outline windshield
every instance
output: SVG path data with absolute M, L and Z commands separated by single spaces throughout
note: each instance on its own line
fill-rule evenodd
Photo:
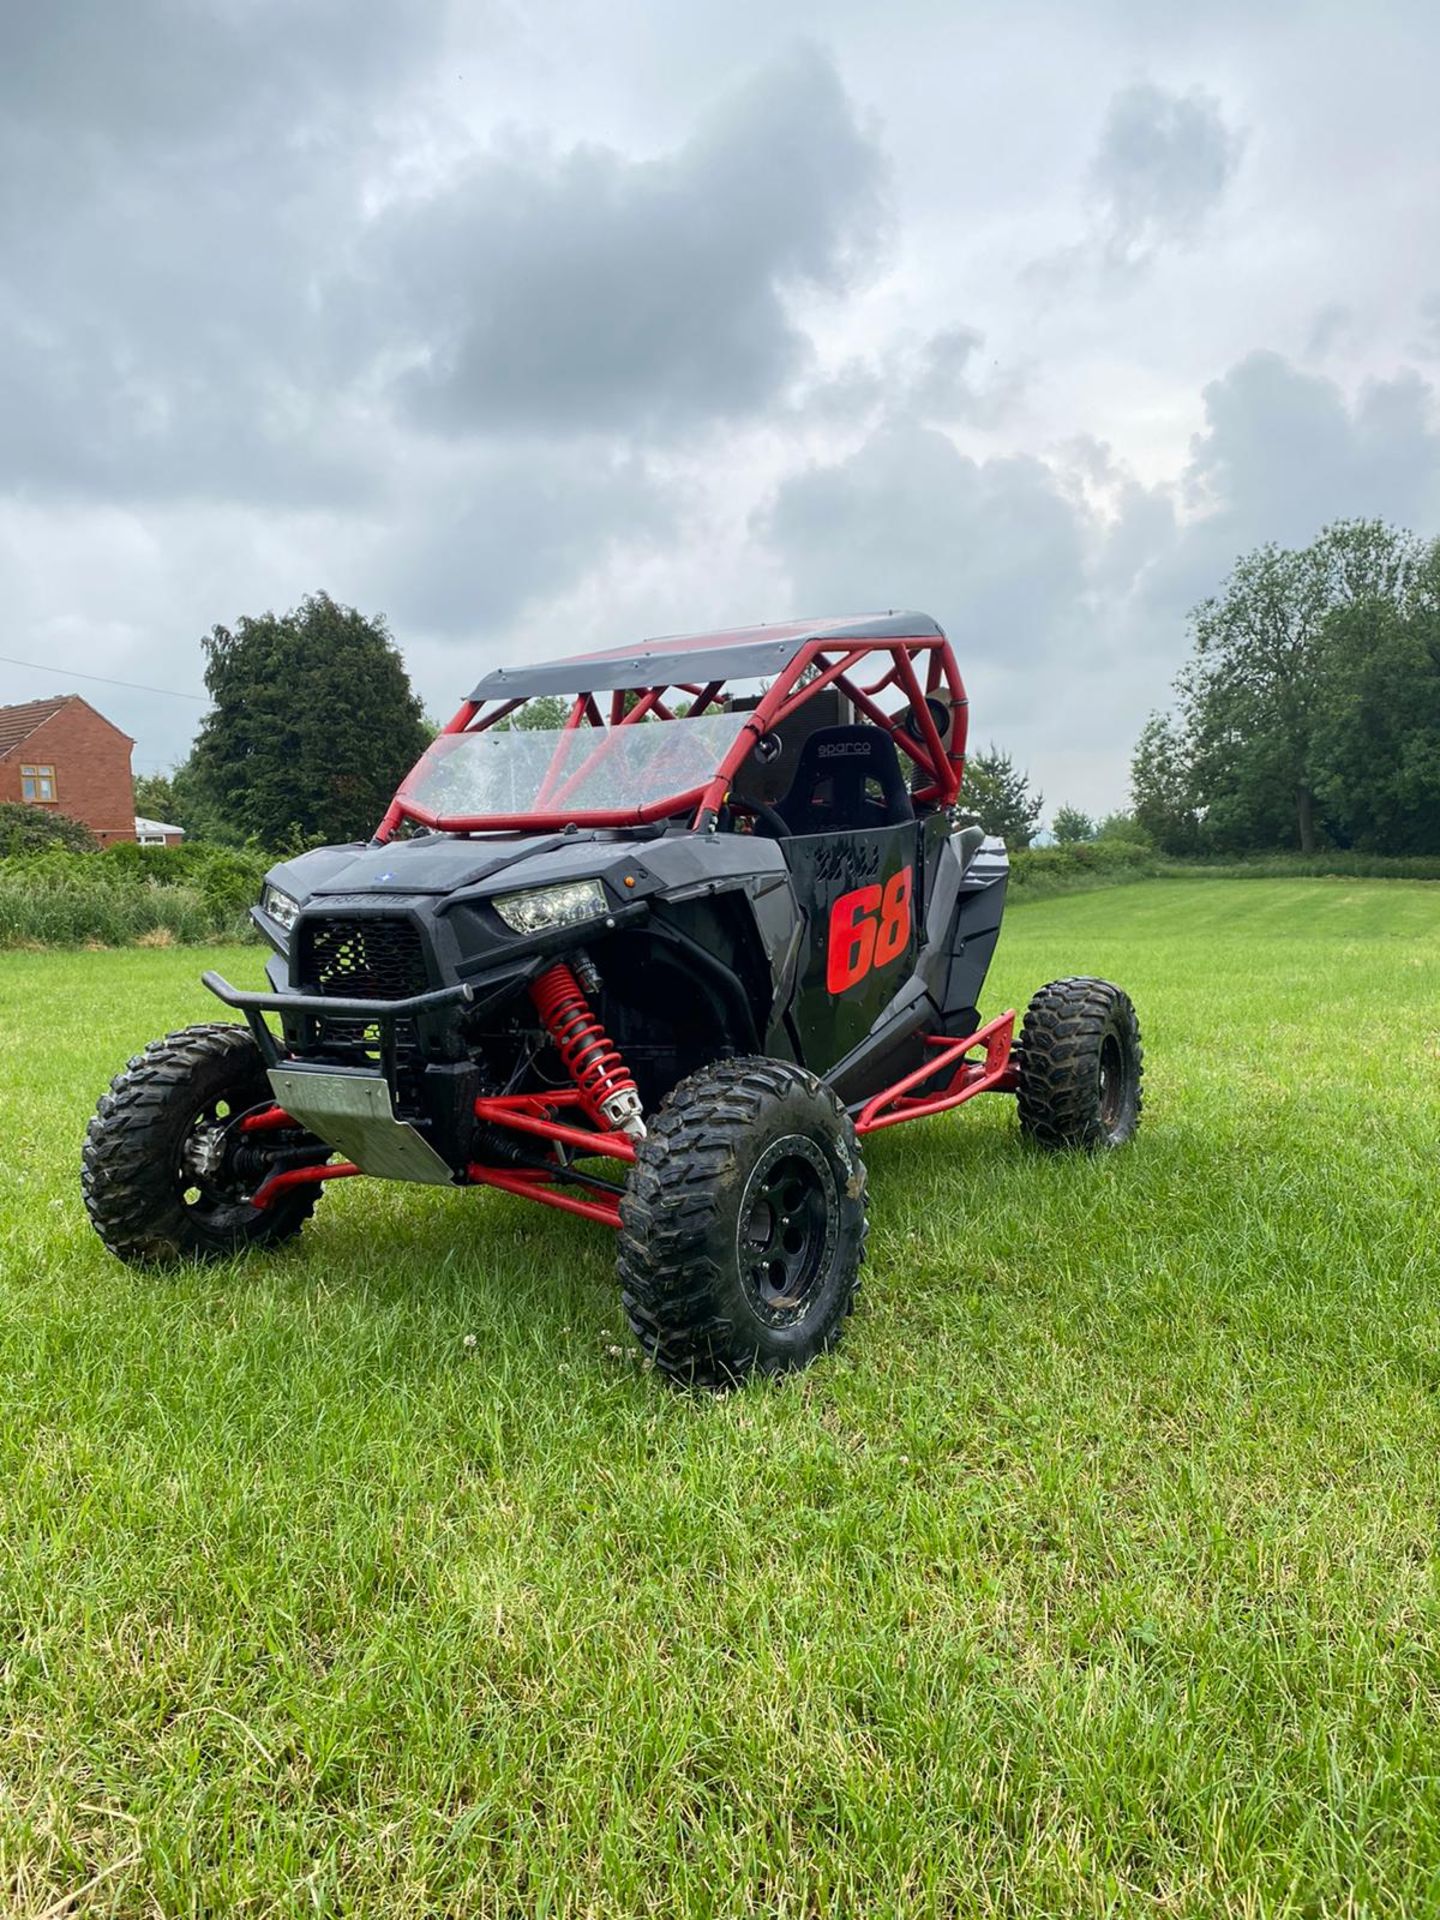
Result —
M 716 711 L 698 717 L 568 730 L 515 729 L 441 735 L 433 743 L 401 788 L 399 800 L 439 824 L 534 819 L 582 820 L 591 815 L 661 817 L 666 800 L 691 801 L 713 777 L 750 717 L 749 713 Z

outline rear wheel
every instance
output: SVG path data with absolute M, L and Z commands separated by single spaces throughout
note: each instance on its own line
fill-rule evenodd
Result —
M 1135 1134 L 1141 1114 L 1143 1054 L 1137 1017 L 1128 995 L 1112 983 L 1092 978 L 1071 978 L 1050 983 L 1034 995 L 1024 1019 L 1019 1050 L 1018 1106 L 1022 1131 L 1040 1145 L 1054 1149 L 1109 1149 L 1123 1144 Z
M 82 1159 L 82 1193 L 94 1227 L 110 1251 L 133 1265 L 164 1265 L 187 1259 L 217 1259 L 293 1237 L 314 1211 L 319 1185 L 299 1185 L 261 1209 L 249 1199 L 275 1167 L 277 1153 L 317 1162 L 330 1156 L 321 1143 L 299 1128 L 246 1135 L 239 1124 L 247 1113 L 274 1103 L 259 1047 L 246 1028 L 218 1023 L 193 1026 L 148 1045 L 111 1083 L 87 1129 Z
M 748 1057 L 716 1063 L 681 1082 L 665 1101 L 638 1153 L 622 1202 L 618 1267 L 623 1303 L 634 1332 L 661 1371 L 679 1381 L 718 1388 L 734 1385 L 754 1373 L 776 1373 L 801 1367 L 834 1343 L 854 1300 L 866 1229 L 865 1173 L 851 1122 L 834 1094 L 813 1075 L 789 1063 Z

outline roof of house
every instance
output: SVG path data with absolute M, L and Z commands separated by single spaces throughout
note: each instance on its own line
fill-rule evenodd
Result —
M 79 697 L 75 695 L 63 695 L 9 706 L 0 706 L 0 758 L 5 757 L 70 701 Z
M 730 678 L 761 678 L 780 673 L 809 642 L 879 644 L 895 638 L 943 638 L 942 630 L 929 616 L 912 612 L 894 612 L 699 634 L 663 636 L 628 647 L 492 671 L 481 680 L 470 697 L 476 701 L 534 696 L 540 694 L 621 689 Z
M 67 707 L 76 706 L 84 708 L 119 738 L 134 746 L 132 738 L 79 694 L 72 693 L 49 698 L 0 707 L 0 760 L 8 757 L 42 726 Z
M 142 816 L 136 816 L 134 822 L 136 834 L 184 836 L 185 830 L 180 826 L 156 821 Z

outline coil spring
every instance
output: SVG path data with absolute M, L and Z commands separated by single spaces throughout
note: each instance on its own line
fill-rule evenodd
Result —
M 597 1124 L 634 1130 L 626 1119 L 640 1116 L 640 1100 L 635 1081 L 592 1009 L 570 966 L 559 961 L 532 983 L 529 994 L 578 1090 L 589 1115 Z

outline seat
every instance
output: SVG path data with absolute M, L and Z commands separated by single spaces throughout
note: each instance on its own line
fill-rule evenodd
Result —
M 791 786 L 777 809 L 794 835 L 873 828 L 913 821 L 914 811 L 895 744 L 888 734 L 875 725 L 845 725 L 817 730 L 804 742 Z

